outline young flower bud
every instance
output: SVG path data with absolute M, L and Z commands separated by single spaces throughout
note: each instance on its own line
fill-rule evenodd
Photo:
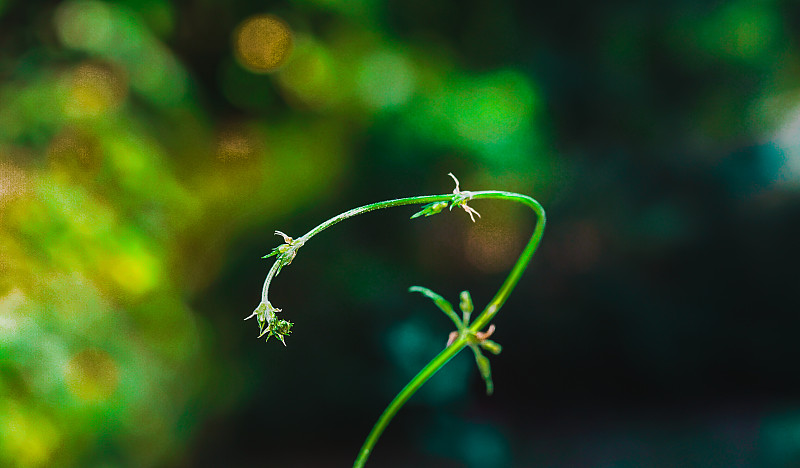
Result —
M 487 395 L 492 395 L 493 391 L 493 383 L 491 373 L 491 369 L 489 361 L 480 351 L 479 349 L 473 346 L 472 349 L 473 350 L 478 368 L 486 386 L 486 391 Z
M 422 210 L 416 213 L 409 218 L 414 219 L 418 217 L 423 216 L 428 217 L 439 213 L 449 206 L 447 201 L 439 201 L 441 202 L 436 202 L 425 205 Z
M 502 346 L 495 342 L 487 339 L 483 341 L 479 344 L 482 348 L 490 352 L 495 355 L 498 355 L 502 350 Z
M 463 322 L 465 326 L 469 324 L 471 314 L 474 309 L 470 294 L 468 291 L 462 291 L 460 294 L 460 300 L 459 307 L 462 312 Z
M 466 314 L 470 314 L 474 309 L 470 293 L 465 290 L 460 293 L 460 302 L 459 306 L 462 312 Z

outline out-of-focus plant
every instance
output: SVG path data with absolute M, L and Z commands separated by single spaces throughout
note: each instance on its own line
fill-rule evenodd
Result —
M 537 201 L 529 196 L 503 191 L 462 191 L 455 176 L 450 174 L 457 185 L 451 194 L 408 197 L 369 204 L 342 213 L 320 224 L 301 237 L 295 239 L 278 230 L 274 233 L 284 238 L 284 243 L 262 258 L 276 257 L 263 285 L 261 301 L 252 314 L 244 320 L 256 317 L 260 330 L 260 337 L 266 335 L 267 342 L 273 335 L 285 345 L 285 337 L 291 333 L 293 323 L 276 317 L 281 310 L 272 305 L 268 296 L 271 283 L 284 266 L 291 264 L 300 248 L 316 234 L 342 221 L 361 214 L 381 209 L 414 204 L 426 204 L 422 210 L 412 215 L 411 219 L 435 215 L 447 208 L 461 207 L 474 222 L 479 213 L 467 204 L 470 200 L 491 199 L 508 200 L 523 204 L 533 210 L 538 220 L 530 240 L 494 297 L 474 321 L 470 323 L 473 305 L 469 291 L 461 291 L 459 306 L 463 316 L 456 315 L 452 304 L 436 293 L 424 287 L 414 286 L 408 289 L 426 296 L 453 321 L 456 328 L 450 335 L 445 349 L 432 359 L 398 394 L 383 412 L 367 437 L 354 464 L 354 468 L 363 467 L 382 433 L 400 409 L 417 390 L 464 348 L 469 347 L 473 352 L 488 395 L 493 393 L 493 385 L 489 360 L 482 354 L 482 349 L 498 355 L 501 351 L 501 346 L 488 338 L 495 332 L 495 325 L 489 325 L 513 290 L 540 244 L 546 221 L 545 211 Z M 488 330 L 481 331 L 488 325 Z

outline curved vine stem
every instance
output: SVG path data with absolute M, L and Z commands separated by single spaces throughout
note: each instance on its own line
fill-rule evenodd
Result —
M 277 255 L 276 260 L 269 271 L 262 290 L 262 301 L 250 317 L 257 316 L 262 335 L 276 336 L 283 342 L 285 336 L 291 332 L 292 323 L 277 319 L 276 314 L 281 310 L 273 307 L 268 298 L 269 286 L 283 266 L 290 264 L 299 249 L 312 237 L 330 227 L 349 218 L 375 210 L 407 205 L 428 204 L 423 210 L 412 217 L 429 216 L 440 212 L 445 208 L 462 207 L 474 219 L 474 215 L 480 216 L 477 211 L 466 205 L 468 201 L 482 199 L 508 200 L 524 204 L 533 210 L 537 217 L 537 223 L 530 239 L 517 261 L 493 298 L 469 327 L 464 329 L 449 345 L 429 362 L 397 395 L 383 412 L 367 437 L 354 464 L 354 468 L 363 467 L 382 433 L 399 410 L 417 390 L 451 359 L 466 347 L 475 345 L 475 337 L 494 318 L 517 284 L 537 249 L 543 235 L 546 222 L 545 210 L 534 198 L 516 193 L 501 191 L 460 191 L 457 179 L 451 175 L 456 182 L 456 188 L 452 194 L 409 197 L 373 203 L 344 212 L 320 224 L 301 237 L 294 239 L 281 232 L 275 231 L 284 238 L 285 244 L 275 248 L 267 257 Z
M 524 204 L 532 209 L 537 217 L 537 223 L 531 238 L 507 277 L 494 297 L 468 329 L 474 333 L 478 332 L 491 321 L 505 302 L 517 284 L 536 251 L 543 235 L 546 222 L 546 215 L 542 206 L 533 198 L 512 192 L 490 191 L 472 192 L 472 199 L 503 199 L 516 201 Z M 354 464 L 354 468 L 362 468 L 365 464 L 380 436 L 399 410 L 417 390 L 450 360 L 468 345 L 467 335 L 461 335 L 427 364 L 396 396 L 383 412 L 367 437 Z

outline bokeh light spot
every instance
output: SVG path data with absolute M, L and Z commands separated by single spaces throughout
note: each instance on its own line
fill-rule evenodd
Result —
M 12 400 L 5 399 L 0 406 L 0 435 L 0 462 L 5 458 L 10 464 L 2 466 L 11 466 L 23 468 L 51 466 L 51 458 L 61 441 L 61 435 L 50 419 L 37 411 L 30 411 L 25 406 L 17 404 Z
M 13 199 L 23 194 L 27 191 L 27 178 L 24 172 L 15 166 L 7 162 L 0 161 L 0 208 Z
M 151 101 L 160 105 L 173 105 L 180 102 L 187 95 L 187 78 L 185 72 L 175 58 L 169 52 L 158 46 L 153 46 L 142 50 L 138 62 L 130 66 L 131 81 L 137 90 L 146 95 Z
M 368 105 L 374 108 L 386 108 L 403 104 L 408 100 L 414 91 L 415 79 L 413 67 L 403 55 L 390 52 L 383 51 L 368 56 L 362 64 L 359 72 L 358 81 L 362 100 Z
M 100 63 L 89 62 L 80 65 L 74 69 L 68 79 L 68 92 L 65 104 L 65 114 L 75 117 L 90 117 L 102 115 L 111 109 L 119 106 L 126 97 L 128 90 L 127 81 L 120 70 L 108 65 Z
M 0 297 L 0 343 L 10 341 L 19 331 L 22 324 L 26 319 L 20 311 L 27 301 L 23 292 L 20 289 L 16 288 L 4 296 Z M 0 273 L 2 269 L 0 266 Z
M 73 355 L 67 363 L 65 377 L 69 391 L 76 397 L 84 402 L 93 403 L 101 402 L 107 399 L 113 394 L 117 387 L 119 379 L 119 372 L 115 361 L 103 350 L 92 348 L 87 348 Z
M 729 56 L 747 59 L 757 59 L 769 49 L 775 41 L 776 32 L 779 28 L 780 22 L 769 7 L 757 4 L 749 5 L 739 2 L 730 4 L 725 8 L 707 24 L 705 28 L 704 45 L 710 50 L 718 51 Z
M 150 291 L 157 285 L 159 278 L 159 272 L 157 266 L 157 261 L 150 255 L 143 251 L 120 254 L 109 259 L 108 266 L 111 277 L 120 287 L 137 297 Z
M 216 154 L 218 159 L 225 162 L 249 159 L 254 155 L 257 146 L 252 133 L 242 126 L 236 126 L 232 125 L 220 130 L 216 139 Z
M 335 63 L 327 49 L 322 45 L 309 38 L 300 38 L 297 42 L 297 49 L 290 62 L 277 75 L 279 84 L 285 95 L 291 103 L 316 109 L 325 109 L 337 101 L 341 91 L 340 85 L 337 81 L 337 73 Z
M 275 71 L 285 63 L 291 53 L 293 41 L 292 33 L 288 25 L 282 20 L 272 15 L 257 15 L 247 19 L 239 25 L 234 33 L 234 47 L 237 58 L 242 66 L 254 72 L 263 73 Z
M 467 260 L 480 270 L 489 273 L 501 272 L 510 268 L 520 251 L 521 238 L 516 231 L 501 225 L 484 222 L 473 225 L 466 234 L 465 253 Z
M 107 50 L 112 44 L 111 38 L 113 34 L 112 14 L 108 6 L 102 2 L 92 1 L 79 1 L 77 2 L 65 2 L 57 9 L 54 18 L 56 31 L 62 43 L 71 48 L 88 50 L 98 52 Z
M 534 100 L 534 92 L 526 77 L 516 71 L 505 71 L 479 80 L 472 86 L 464 87 L 455 97 L 452 112 L 456 131 L 466 140 L 480 143 L 499 143 L 505 140 L 516 131 L 531 113 Z
M 88 135 L 77 130 L 68 128 L 54 137 L 47 150 L 47 157 L 51 168 L 56 175 L 64 175 L 68 177 L 93 176 L 99 171 L 102 161 L 102 154 L 96 141 Z

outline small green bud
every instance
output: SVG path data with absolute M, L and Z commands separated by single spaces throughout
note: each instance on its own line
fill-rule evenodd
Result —
M 462 312 L 463 322 L 465 327 L 469 325 L 470 317 L 472 312 L 474 308 L 470 294 L 468 291 L 462 291 L 460 294 L 460 300 L 459 307 Z
M 470 314 L 474 309 L 471 297 L 469 291 L 462 291 L 460 294 L 460 302 L 459 306 L 462 312 L 466 314 Z
M 425 205 L 422 210 L 416 213 L 409 218 L 414 219 L 418 217 L 423 216 L 428 217 L 439 213 L 449 206 L 447 201 L 439 201 L 441 202 L 436 202 Z
M 285 243 L 273 248 L 270 253 L 261 258 L 267 258 L 278 255 L 277 256 L 281 266 L 290 264 L 294 258 L 299 248 L 303 245 L 304 241 L 300 239 L 295 240 L 284 233 L 280 231 L 275 231 L 275 234 L 282 237 Z
M 276 255 L 280 255 L 286 253 L 291 247 L 291 245 L 287 244 L 282 244 L 277 247 L 273 248 L 271 252 L 270 253 L 266 255 L 261 257 L 262 258 L 268 258 Z
M 488 340 L 481 341 L 479 344 L 482 348 L 490 352 L 495 355 L 499 355 L 502 350 L 502 346 L 495 342 L 487 339 Z
M 291 334 L 291 329 L 294 323 L 283 320 L 277 320 L 274 325 L 273 330 L 270 334 L 275 336 L 286 346 L 284 338 L 287 335 Z
M 286 346 L 284 336 L 291 334 L 291 329 L 294 323 L 283 320 L 275 319 L 269 323 L 269 324 L 262 332 L 259 336 L 260 337 L 267 335 L 266 341 L 268 341 L 270 337 L 275 336 Z
M 493 383 L 491 375 L 491 369 L 489 361 L 480 351 L 476 346 L 472 346 L 476 361 L 478 367 L 481 375 L 485 383 L 486 387 L 486 391 L 487 395 L 492 395 L 493 391 Z

